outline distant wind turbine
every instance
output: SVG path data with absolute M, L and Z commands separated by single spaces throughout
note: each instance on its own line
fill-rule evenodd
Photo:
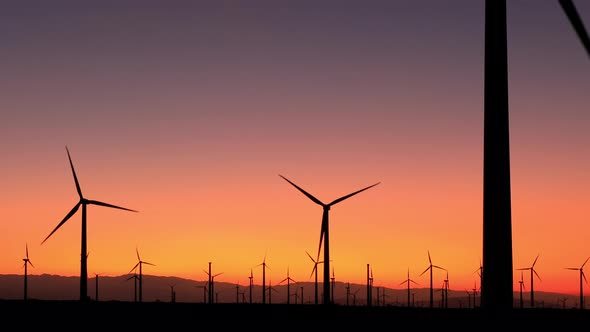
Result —
M 280 284 L 286 281 L 287 283 L 287 304 L 290 304 L 290 299 L 291 295 L 290 290 L 290 283 L 293 282 L 295 283 L 296 281 L 291 278 L 289 274 L 289 268 L 287 268 L 287 277 L 285 278 L 280 282 L 278 283 Z
M 318 258 L 322 245 L 322 240 L 324 243 L 324 273 L 323 277 L 324 281 L 323 286 L 323 300 L 324 305 L 330 304 L 330 271 L 329 240 L 329 211 L 332 206 L 342 201 L 379 184 L 379 182 L 339 198 L 328 204 L 324 203 L 301 188 L 283 176 L 279 175 L 281 177 L 296 188 L 311 200 L 323 208 L 323 213 L 321 227 L 320 240 L 318 250 Z
M 521 310 L 523 307 L 524 309 L 523 292 L 523 291 L 525 288 L 523 276 L 523 271 L 521 271 L 521 278 L 519 281 L 519 302 Z
M 590 258 L 589 256 L 579 268 L 574 268 L 572 267 L 568 268 L 564 268 L 570 270 L 575 270 L 579 271 L 579 278 L 580 298 L 580 309 L 584 309 L 585 305 L 583 290 L 583 281 L 587 282 L 583 269 L 585 265 L 588 261 Z
M 175 303 L 176 295 L 175 289 L 174 289 L 176 285 L 169 285 L 170 289 L 170 301 L 171 303 Z
M 331 288 L 331 302 L 334 303 L 334 295 L 335 283 L 335 279 L 334 268 L 332 268 Z
M 28 300 L 28 265 L 31 265 L 31 267 L 34 267 L 32 263 L 29 258 L 28 248 L 28 244 L 26 244 L 26 255 L 24 259 L 23 257 L 24 265 L 23 263 L 24 271 L 24 300 Z
M 410 285 L 412 283 L 418 285 L 418 283 L 411 279 L 410 280 L 409 269 L 408 267 L 407 277 L 408 278 L 399 284 L 402 285 L 405 283 L 407 283 L 407 306 L 410 307 L 411 307 L 410 294 L 411 296 Z
M 134 272 L 139 266 L 139 274 L 138 278 L 139 284 L 139 301 L 141 304 L 143 297 L 142 298 L 143 283 L 143 275 L 142 270 L 143 264 L 145 264 L 155 266 L 155 264 L 149 262 L 143 261 L 141 259 L 137 248 L 136 247 L 136 251 L 138 262 L 130 271 L 129 273 Z
M 323 261 L 319 261 L 316 259 L 314 259 L 306 250 L 306 253 L 310 259 L 311 259 L 314 264 L 310 277 L 314 275 L 315 275 L 315 280 L 314 284 L 315 290 L 315 304 L 318 304 L 318 272 L 317 265 L 323 263 Z
M 203 270 L 208 276 L 208 295 L 209 293 L 208 299 L 208 303 L 213 305 L 214 301 L 214 295 L 216 295 L 215 291 L 214 290 L 214 278 L 218 276 L 219 275 L 223 274 L 223 272 L 218 273 L 213 275 L 212 273 L 211 266 L 212 262 L 208 262 L 208 271 Z
M 81 247 L 81 261 L 80 284 L 80 301 L 88 301 L 87 290 L 87 278 L 88 280 L 87 266 L 87 205 L 96 205 L 134 212 L 138 212 L 137 211 L 122 207 L 94 200 L 90 200 L 84 197 L 82 193 L 81 188 L 76 175 L 69 151 L 66 146 L 68 157 L 79 198 L 79 201 L 46 238 L 42 242 L 42 244 L 65 223 L 68 219 L 74 215 L 81 206 L 82 208 L 82 224 Z
M 252 304 L 252 297 L 253 279 L 253 272 L 251 268 L 251 272 L 249 278 L 249 303 Z
M 534 268 L 535 265 L 539 257 L 539 255 L 538 254 L 530 267 L 523 268 L 517 269 L 520 270 L 529 270 L 530 272 L 530 281 L 531 307 L 535 307 L 534 296 L 534 280 L 533 275 L 537 276 L 537 277 L 540 281 L 541 279 L 538 274 Z
M 431 257 L 428 250 L 428 252 L 429 266 L 419 275 L 421 276 L 425 273 L 430 270 L 430 300 L 429 304 L 430 308 L 433 308 L 434 304 L 433 295 L 433 268 L 437 268 L 446 271 L 447 270 L 437 265 L 433 265 L 432 262 Z
M 263 273 L 262 286 L 262 303 L 265 304 L 266 302 L 266 268 L 269 268 L 266 262 L 266 253 L 261 264 L 256 265 L 258 266 L 262 266 Z
M 137 282 L 139 278 L 137 274 L 138 273 L 134 273 L 133 275 L 126 279 L 126 281 L 133 279 L 134 281 L 134 302 L 137 302 L 137 288 L 138 290 Z
M 99 273 L 95 273 L 95 301 L 99 302 L 99 275 L 100 275 Z

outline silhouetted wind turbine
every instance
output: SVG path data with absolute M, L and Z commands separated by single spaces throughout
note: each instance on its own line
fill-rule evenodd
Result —
M 31 265 L 31 267 L 34 267 L 32 263 L 29 258 L 28 248 L 28 244 L 26 244 L 26 255 L 24 259 L 23 257 L 24 265 L 23 263 L 24 271 L 24 300 L 28 300 L 28 265 Z
M 290 304 L 290 299 L 291 295 L 290 290 L 290 283 L 291 281 L 295 283 L 296 281 L 291 278 L 289 274 L 289 268 L 287 268 L 287 277 L 280 282 L 278 283 L 280 284 L 286 281 L 287 281 L 287 304 Z
M 137 275 L 137 273 L 134 273 L 133 275 L 126 279 L 126 281 L 133 279 L 134 279 L 134 302 L 137 302 L 137 291 L 138 287 L 137 286 L 137 282 L 139 278 Z
M 98 292 L 99 287 L 99 278 L 98 278 L 100 274 L 99 273 L 95 273 L 95 301 L 99 302 L 99 295 L 98 297 L 99 291 Z
M 564 269 L 573 270 L 578 270 L 579 272 L 580 302 L 580 309 L 584 309 L 584 304 L 583 285 L 583 281 L 587 281 L 585 275 L 583 271 L 583 268 L 590 258 L 589 256 L 579 268 L 575 268 L 571 267 L 570 268 L 566 268 Z
M 262 288 L 262 303 L 265 304 L 266 302 L 266 284 L 265 280 L 266 272 L 266 268 L 269 268 L 267 264 L 266 263 L 266 253 L 261 264 L 260 262 L 257 266 L 262 266 L 263 271 Z
M 506 0 L 485 0 L 484 103 L 484 154 L 483 177 L 483 258 L 484 268 L 481 289 L 481 308 L 492 310 L 513 309 L 513 275 L 510 170 L 509 115 L 508 89 Z M 571 0 L 561 0 L 559 1 L 587 52 L 590 56 L 590 45 L 588 35 Z
M 84 301 L 88 300 L 87 291 L 87 228 L 87 205 L 95 205 L 135 212 L 137 211 L 122 207 L 94 200 L 86 199 L 83 195 L 76 175 L 69 151 L 66 146 L 68 157 L 75 183 L 77 192 L 79 196 L 79 201 L 46 238 L 42 241 L 41 245 L 71 217 L 75 214 L 81 205 L 82 208 L 82 223 L 81 246 L 81 262 L 80 285 L 80 300 Z
M 138 278 L 139 284 L 139 301 L 141 304 L 142 300 L 142 283 L 143 279 L 142 268 L 143 264 L 145 264 L 154 266 L 156 265 L 149 262 L 143 261 L 142 261 L 139 254 L 138 250 L 136 247 L 136 251 L 138 262 L 130 271 L 129 273 L 133 272 L 134 271 L 139 267 L 139 274 Z
M 252 297 L 253 279 L 253 272 L 251 268 L 251 273 L 249 277 L 249 303 L 252 304 Z
M 535 307 L 534 296 L 534 285 L 533 280 L 534 282 L 533 274 L 536 275 L 539 280 L 541 280 L 541 279 L 534 268 L 535 265 L 539 257 L 539 255 L 537 255 L 537 256 L 530 267 L 517 269 L 520 270 L 530 270 L 530 283 L 531 303 L 531 307 Z
M 279 292 L 273 287 L 272 286 L 271 280 L 269 280 L 268 292 L 269 294 L 269 299 L 268 303 L 271 304 L 272 304 L 272 300 L 271 302 L 272 296 L 271 298 L 272 291 Z
M 524 309 L 523 292 L 523 291 L 525 288 L 523 277 L 523 273 L 521 270 L 521 278 L 519 282 L 519 301 L 521 310 L 523 307 Z
M 317 266 L 317 265 L 323 263 L 323 261 L 319 261 L 316 259 L 314 259 L 306 250 L 306 253 L 312 261 L 314 264 L 310 277 L 314 275 L 315 273 L 315 280 L 314 284 L 315 288 L 315 304 L 318 304 L 318 278 L 317 271 L 318 273 Z
M 329 211 L 332 206 L 363 191 L 364 191 L 379 184 L 379 182 L 339 198 L 328 204 L 325 204 L 298 186 L 283 176 L 279 175 L 281 177 L 296 188 L 311 200 L 323 208 L 323 213 L 321 227 L 320 240 L 318 250 L 318 258 L 322 245 L 322 239 L 324 243 L 324 273 L 323 277 L 324 281 L 323 286 L 324 289 L 323 294 L 324 304 L 326 305 L 330 303 L 330 274 L 329 237 Z
M 359 287 L 358 289 L 357 289 L 352 293 L 353 297 L 353 306 L 356 306 L 356 295 L 360 289 Z
M 177 285 L 169 285 L 170 289 L 170 301 L 171 303 L 175 303 L 176 295 L 174 287 Z
M 331 288 L 331 302 L 334 303 L 334 295 L 335 283 L 335 279 L 334 268 L 332 268 Z
M 448 298 L 449 282 L 448 271 L 446 271 L 446 277 L 443 282 L 443 286 L 444 298 L 444 307 L 447 308 L 448 308 Z
M 208 282 L 206 282 L 205 285 L 198 285 L 195 287 L 199 288 L 203 288 L 203 303 L 205 304 L 207 301 L 207 286 Z
M 410 287 L 410 283 L 419 284 L 417 283 L 411 279 L 410 280 L 409 269 L 408 267 L 407 277 L 408 278 L 399 284 L 402 285 L 405 283 L 407 283 L 407 306 L 410 307 L 411 307 L 410 294 L 411 294 Z
M 208 276 L 208 295 L 209 293 L 208 299 L 208 303 L 211 304 L 214 302 L 213 297 L 215 295 L 214 286 L 214 278 L 218 276 L 219 275 L 223 274 L 223 272 L 218 273 L 214 275 L 212 275 L 211 266 L 212 262 L 208 262 L 208 271 L 203 270 Z
M 428 252 L 429 266 L 419 275 L 421 276 L 425 273 L 430 270 L 430 300 L 429 305 L 432 309 L 434 304 L 433 299 L 433 268 L 437 268 L 446 271 L 447 270 L 437 265 L 433 265 L 432 262 L 431 257 L 428 250 Z

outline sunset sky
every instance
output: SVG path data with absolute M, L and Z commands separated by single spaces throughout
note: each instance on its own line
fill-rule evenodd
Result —
M 88 275 L 126 275 L 137 262 L 136 247 L 142 259 L 156 265 L 143 267 L 144 274 L 204 280 L 209 261 L 219 281 L 246 284 L 252 268 L 255 284 L 262 283 L 262 261 L 266 256 L 268 282 L 277 283 L 289 274 L 294 280 L 309 281 L 313 264 L 305 252 L 317 255 L 322 209 L 281 178 L 281 174 L 325 203 L 380 181 L 379 185 L 333 206 L 330 212 L 330 250 L 336 281 L 365 283 L 367 263 L 373 268 L 374 286 L 401 288 L 407 274 L 420 285 L 428 287 L 428 251 L 434 264 L 448 269 L 450 289 L 471 289 L 480 282 L 477 272 L 482 255 L 484 0 L 322 1 L 244 1 L 14 1 L 4 2 L 0 9 L 0 112 L 1 187 L 0 192 L 0 274 L 22 274 L 26 243 L 33 266 L 28 274 L 80 275 L 80 213 L 76 214 L 45 242 L 41 243 L 78 201 L 65 146 L 69 149 L 85 197 L 140 211 L 136 213 L 93 206 L 88 207 Z M 529 267 L 537 255 L 535 290 L 579 293 L 579 274 L 565 267 L 579 267 L 590 255 L 590 60 L 556 0 L 508 0 L 508 47 L 511 153 L 514 290 L 519 290 L 520 268 Z M 590 1 L 574 1 L 587 27 L 590 23 Z M 445 274 L 434 270 L 434 286 L 441 287 Z M 524 270 L 525 286 L 529 286 L 529 272 Z

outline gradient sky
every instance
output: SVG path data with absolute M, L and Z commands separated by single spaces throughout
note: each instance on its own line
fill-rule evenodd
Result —
M 470 289 L 479 284 L 477 272 L 482 254 L 484 0 L 324 1 L 252 1 L 50 1 L 8 1 L 0 7 L 0 92 L 0 152 L 2 156 L 0 227 L 0 274 L 22 274 L 26 243 L 32 264 L 29 274 L 80 275 L 80 213 L 40 245 L 78 200 L 66 152 L 68 146 L 84 194 L 88 198 L 139 210 L 139 214 L 93 206 L 88 207 L 88 274 L 125 275 L 136 263 L 136 247 L 144 260 L 157 265 L 144 267 L 143 273 L 203 280 L 210 261 L 217 281 L 246 284 L 252 268 L 255 285 L 263 282 L 260 264 L 266 255 L 267 277 L 273 284 L 285 278 L 288 267 L 294 280 L 311 281 L 312 263 L 305 253 L 317 254 L 322 209 L 281 178 L 280 173 L 325 203 L 377 182 L 381 184 L 332 207 L 330 214 L 331 263 L 337 281 L 365 283 L 367 263 L 373 268 L 375 286 L 401 288 L 409 268 L 411 279 L 428 287 L 428 250 L 434 263 L 449 270 L 450 289 Z M 537 255 L 535 290 L 579 293 L 579 274 L 564 267 L 579 267 L 590 255 L 590 172 L 590 61 L 556 0 L 508 0 L 509 83 L 514 269 L 529 267 Z M 585 23 L 590 25 L 590 1 L 574 1 Z M 435 286 L 442 285 L 444 274 L 435 270 Z M 514 271 L 514 290 L 518 291 L 520 271 Z M 525 286 L 529 287 L 529 276 L 525 270 Z

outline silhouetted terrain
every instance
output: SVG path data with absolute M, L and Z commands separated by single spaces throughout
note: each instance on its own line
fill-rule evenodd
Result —
M 206 295 L 202 286 L 206 284 L 206 280 L 194 280 L 174 277 L 143 275 L 143 302 L 172 302 L 171 286 L 174 286 L 176 303 L 204 303 Z M 79 277 L 73 277 L 43 274 L 41 275 L 28 275 L 28 299 L 66 301 L 79 299 Z M 99 276 L 99 301 L 110 301 L 133 302 L 135 296 L 133 279 L 128 280 L 131 275 Z M 215 297 L 214 302 L 223 303 L 249 302 L 249 286 L 232 283 L 216 281 L 214 289 Z M 551 293 L 535 290 L 536 306 L 542 308 L 556 308 L 563 309 L 578 308 L 579 295 Z M 366 306 L 366 285 L 358 284 L 350 284 L 348 300 L 347 304 L 347 282 L 336 282 L 334 302 L 341 305 Z M 407 306 L 407 288 L 381 288 L 373 287 L 373 306 Z M 0 299 L 13 300 L 23 300 L 24 280 L 23 275 L 0 275 Z M 290 284 L 290 304 L 301 304 L 301 287 L 303 287 L 303 304 L 314 304 L 314 282 L 299 282 Z M 454 290 L 449 290 L 448 308 L 473 308 L 473 298 L 464 290 Z M 287 284 L 273 285 L 272 297 L 266 296 L 267 304 L 287 304 Z M 427 307 L 429 303 L 429 288 L 411 288 L 413 307 Z M 252 303 L 262 303 L 262 285 L 254 285 L 252 291 Z M 96 291 L 96 278 L 92 277 L 88 279 L 88 296 L 95 301 Z M 434 306 L 440 308 L 442 300 L 440 289 L 435 289 Z M 530 307 L 530 294 L 526 291 L 523 295 L 525 309 Z M 514 292 L 515 307 L 519 307 L 519 293 Z M 318 286 L 320 304 L 321 302 L 321 281 Z M 475 299 L 477 307 L 479 304 L 479 295 Z

